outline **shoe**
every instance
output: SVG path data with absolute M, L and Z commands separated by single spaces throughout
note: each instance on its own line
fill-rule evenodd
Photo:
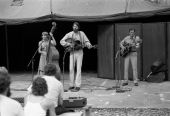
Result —
M 70 91 L 74 92 L 78 92 L 80 89 L 80 87 L 76 87 Z
M 76 87 L 72 86 L 74 87 L 69 87 L 69 90 L 72 90 Z
M 124 86 L 128 85 L 128 83 L 123 83 L 122 86 Z
M 134 83 L 134 86 L 138 86 L 138 83 Z
M 80 89 L 80 87 L 75 87 L 75 90 L 79 91 Z

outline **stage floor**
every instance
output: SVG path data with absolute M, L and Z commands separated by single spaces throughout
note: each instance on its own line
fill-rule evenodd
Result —
M 128 86 L 123 87 L 123 89 L 128 90 L 122 93 L 120 93 L 116 92 L 116 89 L 112 89 L 112 87 L 116 86 L 119 81 L 114 80 L 97 78 L 97 74 L 95 73 L 83 73 L 82 76 L 82 86 L 80 91 L 78 92 L 71 92 L 69 91 L 64 93 L 64 98 L 73 97 L 83 97 L 87 98 L 87 105 L 91 106 L 94 108 L 170 108 L 170 82 L 168 81 L 163 82 L 159 83 L 153 83 L 141 81 L 139 82 L 139 86 L 134 86 L 132 81 L 130 82 Z M 27 95 L 27 93 L 26 89 L 28 88 L 32 81 L 32 74 L 30 73 L 18 73 L 14 74 L 11 74 L 12 80 L 11 88 L 12 92 L 12 97 L 23 97 Z M 68 82 L 69 77 L 67 72 L 64 76 L 64 80 L 65 81 L 61 80 L 64 85 L 64 89 L 68 89 Z

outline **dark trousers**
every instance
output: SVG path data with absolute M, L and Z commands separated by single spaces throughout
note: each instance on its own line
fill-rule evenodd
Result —
M 74 110 L 70 108 L 66 108 L 62 106 L 59 106 L 55 108 L 55 112 L 57 116 L 58 115 L 68 112 L 74 112 Z M 49 116 L 49 110 L 47 110 L 47 112 L 46 116 Z

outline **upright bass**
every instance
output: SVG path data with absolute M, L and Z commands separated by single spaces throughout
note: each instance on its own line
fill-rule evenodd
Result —
M 47 50 L 47 54 L 46 61 L 47 59 L 47 64 L 50 63 L 51 63 L 56 61 L 58 64 L 59 57 L 59 53 L 55 46 L 56 45 L 54 45 L 51 43 L 52 39 L 51 38 L 53 37 L 50 36 L 49 44 Z M 54 22 L 52 22 L 52 29 L 51 27 L 50 33 L 54 34 L 52 33 L 55 31 L 56 27 L 56 23 Z

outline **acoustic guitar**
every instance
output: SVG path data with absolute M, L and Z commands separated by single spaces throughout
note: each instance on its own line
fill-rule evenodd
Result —
M 83 49 L 85 46 L 78 40 L 76 40 L 69 38 L 70 39 L 66 41 L 72 44 L 71 45 L 71 46 L 66 47 L 66 49 L 69 53 L 70 52 Z M 93 45 L 92 48 L 97 48 L 97 45 Z
M 128 43 L 124 43 L 123 45 L 125 48 L 123 50 L 121 46 L 120 48 L 120 56 L 125 57 L 132 51 L 132 45 Z

